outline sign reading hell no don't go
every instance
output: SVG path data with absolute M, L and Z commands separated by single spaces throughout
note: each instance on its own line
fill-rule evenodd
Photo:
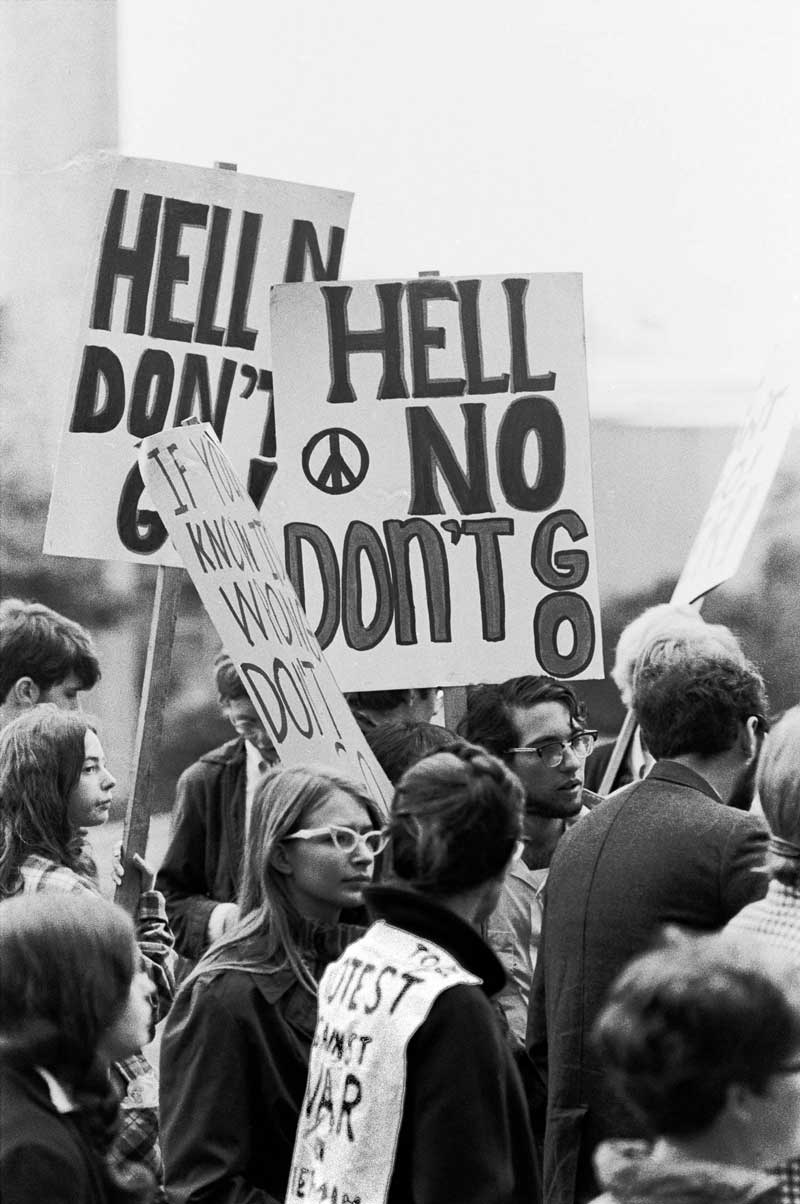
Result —
M 581 277 L 573 273 L 277 285 L 272 289 L 271 322 L 279 467 L 262 513 L 285 557 L 287 570 L 341 687 L 346 690 L 495 681 L 525 673 L 545 673 L 561 678 L 602 677 Z

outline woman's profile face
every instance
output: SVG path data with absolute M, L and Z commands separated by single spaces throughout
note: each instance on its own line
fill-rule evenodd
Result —
M 281 844 L 286 856 L 289 892 L 298 911 L 309 918 L 332 922 L 338 920 L 341 909 L 357 907 L 363 902 L 363 889 L 372 879 L 375 856 L 360 837 L 351 851 L 347 852 L 338 847 L 328 829 L 332 825 L 350 830 L 359 836 L 375 830 L 376 826 L 365 805 L 341 789 L 333 789 L 326 800 L 304 815 L 296 830 L 300 832 L 314 832 L 314 835 L 298 837 L 291 835 Z
M 97 734 L 91 730 L 85 732 L 84 751 L 84 759 L 78 782 L 69 795 L 67 810 L 67 814 L 70 825 L 74 830 L 101 825 L 107 821 L 112 800 L 112 793 L 117 782 L 106 767 L 103 749 Z

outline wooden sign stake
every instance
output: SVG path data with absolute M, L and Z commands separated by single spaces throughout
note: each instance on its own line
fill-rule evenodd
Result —
M 184 574 L 184 568 L 159 566 L 158 570 L 142 691 L 138 716 L 130 794 L 124 822 L 122 860 L 124 872 L 123 883 L 115 890 L 115 900 L 131 914 L 135 913 L 141 889 L 139 872 L 133 861 L 134 854 L 145 858 L 148 840 L 155 759 L 160 754 L 164 712 L 168 691 L 177 611 Z M 214 165 L 216 169 L 237 171 L 237 164 L 217 160 Z
M 125 816 L 122 859 L 125 873 L 123 881 L 115 893 L 115 900 L 131 913 L 135 913 L 141 888 L 139 872 L 133 861 L 134 854 L 145 856 L 148 838 L 155 762 L 160 753 L 164 711 L 168 691 L 177 608 L 184 575 L 183 568 L 158 566 L 158 570 L 142 691 L 138 717 L 130 795 Z

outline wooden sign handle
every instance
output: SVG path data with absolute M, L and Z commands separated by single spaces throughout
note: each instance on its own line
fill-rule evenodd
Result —
M 115 891 L 115 900 L 131 914 L 135 914 L 141 888 L 140 874 L 133 860 L 135 854 L 145 857 L 148 838 L 155 764 L 160 752 L 164 712 L 169 684 L 173 642 L 178 607 L 184 572 L 182 568 L 158 566 L 144 677 L 138 716 L 131 784 L 124 825 L 122 860 L 124 872 L 123 882 Z

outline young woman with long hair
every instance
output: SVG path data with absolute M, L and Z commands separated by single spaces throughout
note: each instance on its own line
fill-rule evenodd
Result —
M 535 1158 L 523 1087 L 491 997 L 505 983 L 504 969 L 479 934 L 480 924 L 494 909 L 509 863 L 521 851 L 522 787 L 501 762 L 478 747 L 459 741 L 409 767 L 397 786 L 390 813 L 386 882 L 367 889 L 366 900 L 377 921 L 323 976 L 319 991 L 319 1013 L 286 1202 L 313 1200 L 387 1201 L 391 1204 L 527 1204 L 537 1198 Z
M 154 1179 L 140 1166 L 123 1187 L 107 1158 L 118 1121 L 119 1102 L 109 1076 L 110 1061 L 126 1057 L 148 1040 L 151 983 L 141 968 L 131 920 L 121 908 L 87 893 L 60 897 L 48 892 L 34 897 L 11 899 L 0 903 L 0 964 L 2 971 L 0 1010 L 0 1190 L 4 1204 L 29 1204 L 30 1200 L 51 1204 L 102 1204 L 153 1200 Z
M 86 830 L 106 823 L 116 782 L 107 767 L 101 742 L 93 725 L 81 712 L 65 711 L 47 704 L 31 709 L 11 722 L 0 734 L 0 901 L 22 894 L 27 897 L 42 894 L 94 896 L 100 894 L 96 869 L 86 837 Z M 123 1122 L 111 1153 L 120 1174 L 142 1162 L 159 1178 L 161 1166 L 158 1144 L 157 1087 L 154 1070 L 140 1052 L 114 1064 L 111 1074 L 123 1098 Z M 163 896 L 152 888 L 152 874 L 142 862 L 145 888 L 140 895 L 136 923 L 137 942 L 156 993 L 156 1014 L 164 1014 L 174 995 L 174 959 L 172 934 L 167 921 Z
M 238 923 L 210 948 L 180 988 L 162 1037 L 160 1074 L 162 1137 L 168 1194 L 182 1201 L 268 1202 L 283 1200 L 316 1017 L 318 981 L 325 969 L 364 928 L 342 922 L 342 913 L 360 907 L 378 855 L 386 844 L 381 813 L 362 785 L 324 767 L 298 765 L 269 771 L 256 789 L 246 837 Z

